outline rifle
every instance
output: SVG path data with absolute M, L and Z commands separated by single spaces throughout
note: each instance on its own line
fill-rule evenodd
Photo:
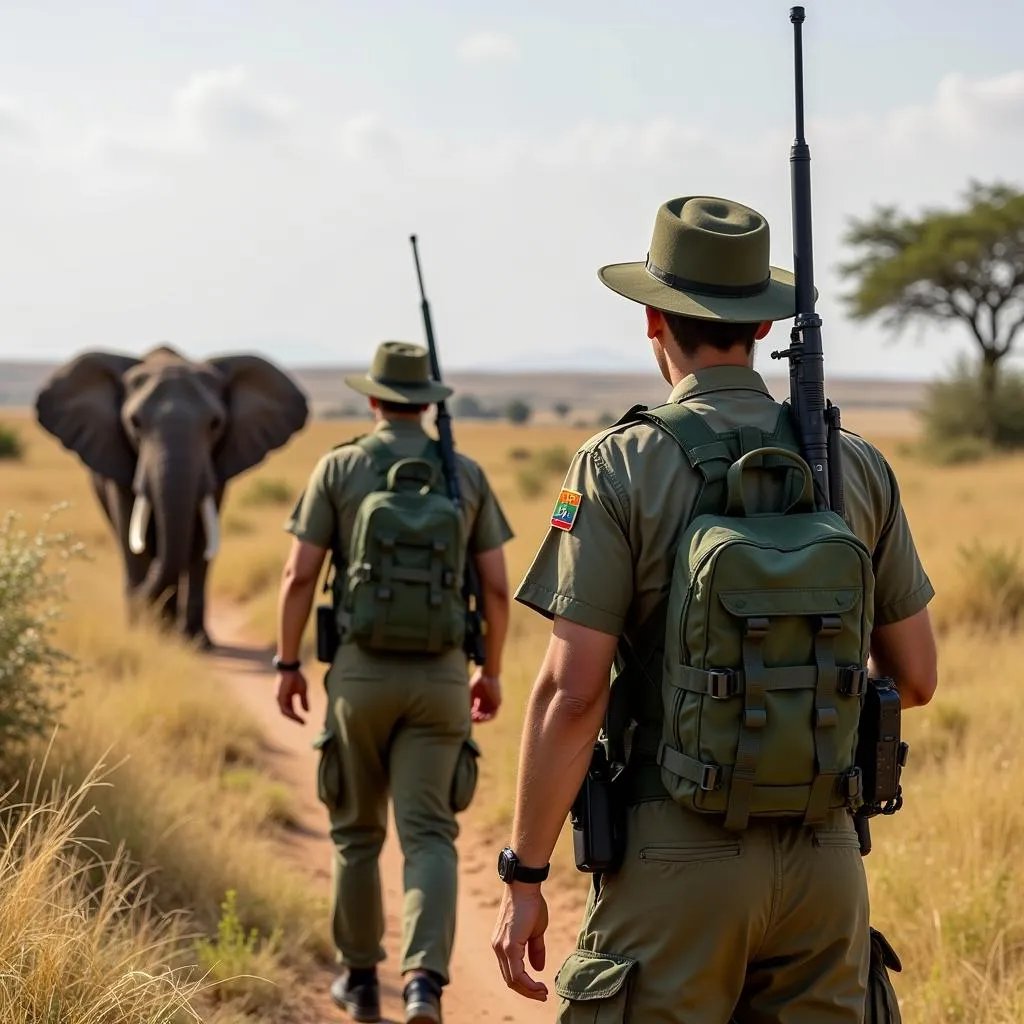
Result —
M 796 312 L 788 349 L 771 352 L 772 359 L 788 358 L 790 374 L 790 403 L 803 454 L 811 469 L 816 507 L 843 514 L 844 506 L 840 441 L 840 413 L 838 408 L 825 399 L 821 320 L 815 309 L 811 215 L 810 151 L 804 135 L 804 108 L 802 26 L 805 16 L 804 7 L 794 6 L 789 13 L 794 32 L 795 109 L 795 138 L 790 151 Z M 870 853 L 871 841 L 867 817 L 858 811 L 855 820 L 862 856 Z
M 486 655 L 484 640 L 486 624 L 483 618 L 483 606 L 480 582 L 471 553 L 467 553 L 462 590 L 463 599 L 466 607 L 466 631 L 464 641 L 465 654 L 478 666 L 483 667 Z M 461 512 L 462 504 L 450 415 L 444 400 L 436 402 L 436 424 L 444 476 L 450 500 Z M 421 300 L 421 308 L 433 380 L 440 382 L 441 377 L 429 306 L 425 292 L 415 235 L 410 235 Z

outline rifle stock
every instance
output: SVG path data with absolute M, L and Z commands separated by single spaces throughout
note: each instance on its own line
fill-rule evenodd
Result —
M 484 666 L 486 652 L 484 639 L 486 626 L 483 616 L 482 594 L 478 574 L 471 553 L 467 551 L 462 591 L 466 609 L 466 633 L 464 643 L 465 654 L 478 666 Z M 462 498 L 458 475 L 451 421 L 445 399 L 436 402 L 436 423 L 444 475 L 449 496 L 456 508 L 462 510 Z M 441 382 L 441 377 L 429 306 L 425 292 L 415 234 L 410 237 L 421 298 L 421 311 L 423 319 L 432 376 L 435 381 Z
M 770 353 L 773 359 L 788 358 L 790 374 L 790 402 L 803 454 L 811 469 L 817 508 L 844 513 L 841 453 L 840 410 L 825 398 L 821 319 L 815 310 L 816 293 L 814 283 L 811 211 L 810 150 L 804 134 L 804 101 L 802 27 L 805 17 L 804 7 L 794 6 L 789 13 L 794 35 L 795 135 L 790 154 L 796 312 L 788 349 Z M 867 816 L 857 813 L 855 820 L 862 855 L 867 855 L 872 848 Z

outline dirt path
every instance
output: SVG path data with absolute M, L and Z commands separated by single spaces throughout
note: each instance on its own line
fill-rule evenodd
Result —
M 459 842 L 460 878 L 458 925 L 451 969 L 452 983 L 445 991 L 443 1009 L 446 1024 L 469 1024 L 473 1022 L 553 1022 L 558 998 L 553 993 L 553 975 L 573 946 L 580 908 L 578 895 L 547 893 L 553 921 L 547 936 L 547 965 L 541 976 L 550 991 L 546 1005 L 522 998 L 505 988 L 489 943 L 501 886 L 495 875 L 493 842 L 478 835 L 463 819 Z M 314 675 L 310 675 L 310 712 L 304 729 L 280 716 L 273 700 L 273 677 L 267 668 L 269 654 L 248 635 L 243 612 L 222 606 L 213 610 L 210 626 L 219 649 L 211 656 L 218 673 L 261 726 L 269 744 L 272 771 L 292 789 L 294 806 L 303 828 L 284 839 L 296 860 L 310 874 L 310 882 L 329 894 L 331 854 L 325 816 L 315 794 L 316 754 L 310 746 L 324 716 L 325 696 Z M 380 864 L 387 918 L 385 945 L 389 957 L 381 969 L 384 1022 L 404 1021 L 400 979 L 396 964 L 400 927 L 402 860 L 392 823 Z M 332 975 L 325 971 L 318 980 L 319 992 L 307 993 L 311 1020 L 348 1020 L 325 994 Z

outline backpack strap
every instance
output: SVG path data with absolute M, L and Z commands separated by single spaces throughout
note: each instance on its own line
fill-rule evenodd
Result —
M 637 413 L 637 418 L 653 423 L 672 437 L 683 451 L 691 467 L 701 473 L 705 483 L 713 483 L 725 478 L 729 467 L 735 458 L 725 436 L 713 432 L 702 416 L 681 402 L 672 403 Z

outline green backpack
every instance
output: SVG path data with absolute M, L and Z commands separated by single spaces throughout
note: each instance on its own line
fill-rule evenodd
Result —
M 747 426 L 729 434 L 715 435 L 702 416 L 680 403 L 638 414 L 669 432 L 704 479 L 701 497 L 678 548 L 668 596 L 661 694 L 663 717 L 658 755 L 662 782 L 671 797 L 689 810 L 724 816 L 724 827 L 741 831 L 751 818 L 802 817 L 805 823 L 820 822 L 832 808 L 860 806 L 860 774 L 855 765 L 859 720 L 866 687 L 874 585 L 871 554 L 836 512 L 815 510 L 810 469 L 801 457 L 785 405 L 773 435 Z M 744 487 L 754 470 L 786 473 L 787 507 L 770 511 L 750 509 Z
M 421 457 L 400 459 L 373 434 L 354 442 L 369 454 L 384 486 L 366 496 L 357 509 L 340 591 L 339 623 L 342 639 L 372 651 L 439 654 L 462 644 L 465 631 L 465 610 L 461 594 L 466 548 L 462 517 L 445 490 L 442 465 L 435 442 L 429 441 Z

